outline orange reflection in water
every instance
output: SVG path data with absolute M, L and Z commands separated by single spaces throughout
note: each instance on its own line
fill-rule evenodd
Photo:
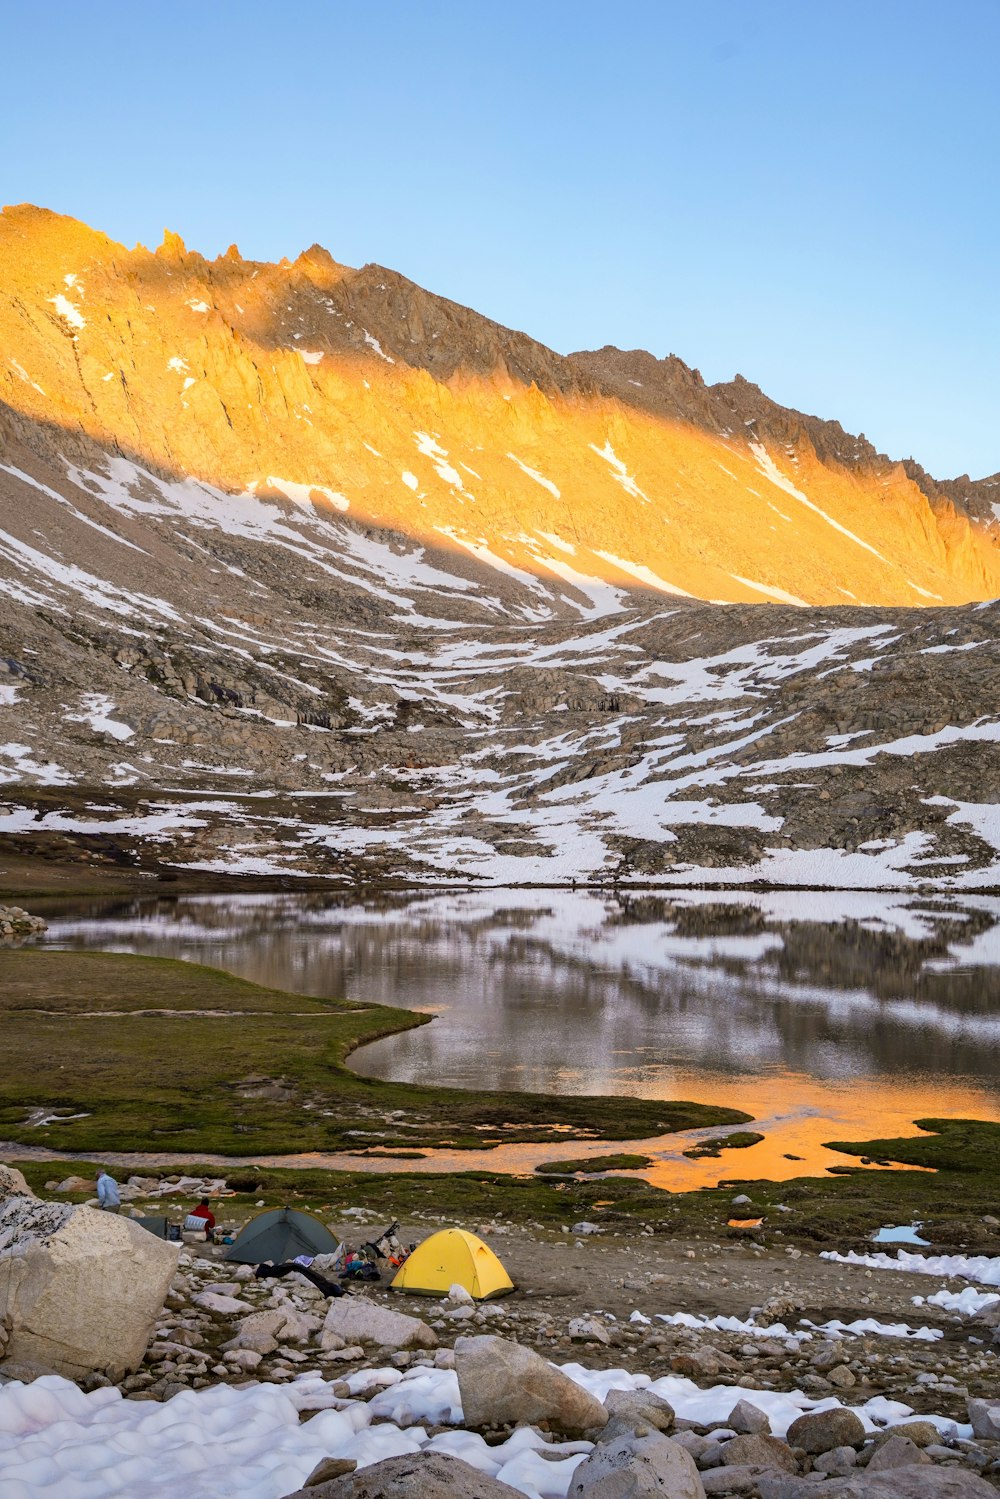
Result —
M 738 1108 L 754 1115 L 754 1122 L 746 1127 L 766 1136 L 758 1145 L 725 1151 L 716 1159 L 686 1160 L 681 1153 L 691 1141 L 721 1133 L 716 1130 L 702 1130 L 661 1142 L 666 1148 L 649 1148 L 646 1153 L 657 1157 L 655 1165 L 640 1174 L 657 1186 L 672 1190 L 686 1190 L 735 1178 L 784 1180 L 803 1175 L 824 1175 L 829 1167 L 860 1166 L 859 1158 L 828 1150 L 826 1142 L 920 1136 L 914 1122 L 916 1118 L 961 1117 L 1000 1120 L 1000 1104 L 993 1095 L 975 1087 L 893 1085 L 884 1079 L 846 1084 L 827 1082 L 802 1074 L 769 1075 L 766 1079 L 715 1078 L 701 1074 L 676 1078 L 677 1096 Z
M 1000 1120 L 1000 1104 L 993 1095 L 975 1087 L 893 1086 L 884 1079 L 829 1084 L 803 1074 L 769 1075 L 765 1078 L 732 1078 L 701 1074 L 675 1075 L 670 1096 L 738 1108 L 754 1115 L 752 1123 L 736 1127 L 763 1133 L 764 1141 L 750 1147 L 725 1151 L 717 1158 L 687 1159 L 682 1153 L 700 1140 L 725 1133 L 721 1128 L 701 1129 L 642 1140 L 620 1142 L 567 1140 L 565 1144 L 509 1144 L 490 1150 L 430 1149 L 421 1160 L 333 1153 L 312 1153 L 291 1157 L 257 1157 L 260 1164 L 325 1166 L 332 1169 L 426 1173 L 481 1170 L 529 1176 L 539 1164 L 562 1158 L 578 1159 L 632 1151 L 653 1157 L 655 1163 L 642 1171 L 623 1173 L 641 1178 L 662 1189 L 685 1191 L 737 1178 L 783 1180 L 805 1175 L 823 1175 L 831 1167 L 861 1167 L 859 1158 L 827 1150 L 825 1142 L 919 1136 L 915 1118 L 960 1117 Z

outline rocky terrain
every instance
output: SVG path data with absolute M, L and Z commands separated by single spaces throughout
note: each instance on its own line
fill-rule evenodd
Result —
M 991 507 L 1000 480 L 939 482 L 825 422 L 777 406 L 743 379 L 711 388 L 679 361 L 609 349 L 565 358 L 378 267 L 349 270 L 315 247 L 290 264 L 249 264 L 234 250 L 210 263 L 168 235 L 159 251 L 127 250 L 70 219 L 23 207 L 0 216 L 0 856 L 194 874 L 405 882 L 762 884 L 988 888 L 998 885 L 996 595 L 1000 593 L 1000 531 Z
M 58 1293 L 115 1251 L 111 1239 L 128 1233 L 149 1256 L 128 1255 L 135 1289 L 111 1328 L 99 1300 L 83 1299 L 45 1365 L 38 1334 L 63 1314 L 51 1297 L 6 1301 L 3 1319 L 8 1351 L 0 1363 L 0 1427 L 15 1443 L 0 1447 L 0 1478 L 12 1494 L 45 1492 L 56 1442 L 62 1499 L 85 1494 L 84 1474 L 100 1466 L 107 1495 L 133 1493 L 147 1469 L 117 1467 L 124 1453 L 177 1467 L 177 1432 L 200 1456 L 206 1495 L 223 1479 L 265 1499 L 296 1492 L 367 1499 L 448 1494 L 469 1499 L 520 1493 L 532 1499 L 633 1494 L 685 1499 L 745 1494 L 754 1499 L 796 1499 L 818 1492 L 831 1499 L 989 1496 L 1000 1482 L 1000 1407 L 996 1400 L 996 1331 L 1000 1261 L 914 1256 L 901 1267 L 888 1255 L 866 1263 L 712 1237 L 680 1242 L 579 1222 L 554 1233 L 497 1220 L 480 1226 L 514 1276 L 518 1290 L 503 1300 L 477 1304 L 457 1285 L 440 1302 L 366 1286 L 333 1301 L 298 1274 L 264 1282 L 208 1244 L 164 1245 L 123 1218 L 37 1201 L 9 1169 L 4 1177 L 0 1271 L 33 1254 L 30 1273 Z M 225 1218 L 224 1181 L 134 1179 L 123 1194 L 131 1203 L 162 1211 L 210 1187 Z M 351 1243 L 365 1236 L 371 1215 L 358 1208 L 334 1229 Z M 38 1227 L 43 1218 L 65 1226 L 40 1253 Z M 404 1227 L 405 1238 L 422 1238 L 434 1224 L 432 1215 Z M 123 1371 L 123 1339 L 141 1334 Z M 636 1488 L 616 1488 L 610 1477 L 621 1470 Z M 176 1418 L 158 1417 L 166 1401 Z

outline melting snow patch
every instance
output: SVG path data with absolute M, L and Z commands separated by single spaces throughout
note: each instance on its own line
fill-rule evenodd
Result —
M 779 470 L 761 443 L 750 441 L 750 448 L 755 457 L 759 471 L 774 485 L 804 505 L 837 531 L 870 553 L 881 561 L 886 561 L 877 550 L 831 517 L 804 494 Z
M 133 737 L 134 730 L 123 722 L 110 717 L 116 705 L 106 696 L 95 693 L 84 694 L 81 703 L 82 711 L 77 714 L 66 714 L 67 721 L 88 723 L 95 733 L 105 733 L 117 740 L 125 740 Z
M 21 364 L 14 357 L 9 357 L 9 363 L 23 382 L 28 384 L 38 392 L 44 396 L 45 392 L 41 386 L 31 379 Z
M 320 363 L 324 356 L 324 351 L 311 351 L 301 349 L 297 350 L 304 362 L 310 365 L 316 365 Z
M 20 684 L 0 683 L 0 707 L 11 706 L 18 702 L 20 689 Z
M 644 565 L 629 561 L 607 552 L 599 551 L 595 554 L 622 571 L 648 586 L 665 593 L 683 597 L 692 597 L 689 593 L 681 588 L 664 580 Z
M 55 306 L 56 310 L 63 319 L 73 327 L 77 329 L 83 329 L 86 325 L 85 320 L 77 307 L 68 300 L 61 292 L 52 298 L 48 299 L 49 303 Z
M 712 1317 L 694 1315 L 689 1313 L 681 1312 L 670 1314 L 655 1314 L 657 1319 L 668 1325 L 685 1327 L 694 1330 L 706 1330 L 736 1333 L 761 1338 L 781 1338 L 788 1339 L 797 1336 L 787 1326 L 781 1323 L 758 1325 L 753 1319 L 743 1320 L 736 1317 L 720 1315 Z
M 366 330 L 362 330 L 365 343 L 374 350 L 375 353 L 386 362 L 390 364 L 395 364 L 395 360 L 392 357 L 385 353 L 380 344 L 379 340 L 372 335 Z
M 14 742 L 0 745 L 0 758 L 13 762 L 11 767 L 0 765 L 0 783 L 11 783 L 29 777 L 41 785 L 58 786 L 72 784 L 74 778 L 56 763 L 37 761 L 30 746 Z M 6 821 L 0 817 L 0 822 Z
M 167 368 L 172 371 L 179 374 L 186 374 L 189 368 L 186 360 L 182 357 L 178 356 L 172 356 L 167 363 Z
M 415 432 L 414 437 L 418 451 L 431 460 L 439 477 L 452 487 L 460 490 L 464 488 L 461 478 L 456 469 L 447 462 L 448 454 L 431 435 L 423 432 Z
M 418 487 L 418 481 L 415 475 L 409 471 L 403 471 L 401 475 L 402 482 L 410 489 L 416 491 Z
M 202 300 L 192 299 L 187 300 L 186 304 L 190 309 L 198 313 L 208 313 L 210 310 L 209 304 Z
M 313 505 L 311 495 L 315 492 L 324 496 L 335 509 L 345 513 L 349 508 L 349 500 L 341 494 L 323 486 L 299 483 L 274 476 L 268 476 L 266 481 L 268 486 L 277 490 L 294 503 L 302 506 Z
M 1000 1286 L 1000 1258 L 984 1256 L 952 1255 L 940 1255 L 924 1256 L 900 1250 L 895 1258 L 885 1253 L 858 1254 L 854 1250 L 844 1254 L 833 1251 L 823 1251 L 819 1257 L 839 1263 L 943 1277 L 961 1278 L 987 1285 Z
M 799 607 L 807 607 L 806 602 L 800 598 L 779 588 L 750 580 L 742 576 L 730 573 L 729 576 L 741 584 L 770 598 Z
M 943 1338 L 944 1334 L 940 1329 L 932 1329 L 925 1326 L 915 1329 L 904 1323 L 886 1324 L 872 1318 L 862 1318 L 849 1323 L 834 1319 L 820 1326 L 804 1318 L 801 1325 L 832 1338 L 837 1339 L 849 1336 L 864 1336 L 869 1335 L 889 1337 L 913 1341 L 934 1342 Z
M 513 453 L 508 452 L 507 457 L 519 467 L 524 473 L 538 484 L 546 489 L 557 499 L 561 499 L 561 493 L 559 489 L 554 483 L 539 472 L 526 464 Z
M 632 496 L 649 504 L 649 499 L 638 486 L 634 478 L 629 474 L 626 466 L 616 455 L 609 438 L 603 449 L 598 448 L 593 444 L 589 444 L 590 448 L 610 465 L 613 471 L 612 477 Z
M 1000 1296 L 995 1293 L 978 1291 L 970 1286 L 959 1292 L 951 1292 L 944 1288 L 927 1297 L 915 1296 L 911 1298 L 915 1306 L 929 1305 L 938 1307 L 962 1317 L 971 1317 L 976 1315 L 988 1306 L 992 1306 L 1000 1302 Z

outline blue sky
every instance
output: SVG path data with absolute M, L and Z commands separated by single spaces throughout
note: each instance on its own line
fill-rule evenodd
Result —
M 157 243 L 166 224 L 209 256 L 236 240 L 245 256 L 274 259 L 319 241 L 349 265 L 377 261 L 567 352 L 609 343 L 680 355 L 712 382 L 742 372 L 779 401 L 841 421 L 895 456 L 913 455 L 939 477 L 1000 471 L 1000 304 L 997 292 L 1000 193 L 995 71 L 1000 35 L 999 0 L 759 0 L 621 0 L 615 5 L 587 0 L 414 0 L 410 3 L 188 3 L 34 3 L 6 7 L 4 103 L 0 125 L 0 194 L 5 202 L 32 201 L 79 217 L 125 242 Z

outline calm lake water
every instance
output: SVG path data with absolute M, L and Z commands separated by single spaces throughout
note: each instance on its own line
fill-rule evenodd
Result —
M 155 954 L 206 962 L 261 983 L 301 993 L 402 1006 L 436 1014 L 432 1025 L 361 1048 L 351 1065 L 368 1076 L 549 1093 L 602 1093 L 726 1103 L 754 1114 L 766 1143 L 717 1163 L 683 1164 L 685 1181 L 730 1174 L 788 1176 L 824 1165 L 839 1159 L 822 1149 L 822 1141 L 914 1132 L 913 1119 L 943 1114 L 1000 1119 L 1000 899 L 933 900 L 879 894 L 671 892 L 670 899 L 577 892 L 492 890 L 468 894 L 428 893 L 359 902 L 324 894 L 243 895 L 49 903 L 49 944 Z M 674 1182 L 679 1150 L 664 1148 L 659 1180 Z

